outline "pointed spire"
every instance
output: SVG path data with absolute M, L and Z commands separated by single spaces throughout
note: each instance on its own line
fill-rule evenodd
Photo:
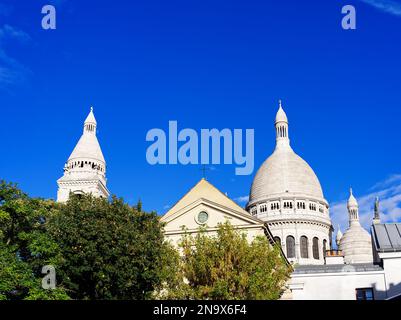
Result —
M 380 223 L 380 214 L 379 201 L 379 197 L 376 197 L 374 207 L 374 216 L 373 223 L 375 224 Z
M 97 124 L 97 122 L 94 115 L 94 109 L 92 105 L 90 108 L 90 111 L 84 123 L 92 123 Z
M 102 151 L 96 136 L 97 124 L 93 111 L 93 107 L 91 107 L 88 115 L 84 122 L 83 134 L 77 144 L 70 156 L 68 161 L 72 160 L 76 161 L 81 158 L 88 158 L 106 163 L 105 162 Z

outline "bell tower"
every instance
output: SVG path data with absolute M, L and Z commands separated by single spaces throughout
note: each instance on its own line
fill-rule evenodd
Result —
M 95 196 L 108 198 L 109 192 L 106 186 L 106 163 L 96 135 L 97 123 L 93 111 L 92 106 L 89 113 L 84 123 L 83 133 L 81 137 L 66 163 L 64 167 L 64 175 L 57 181 L 58 185 L 57 202 L 65 202 L 69 199 L 70 192 L 78 194 L 90 193 Z

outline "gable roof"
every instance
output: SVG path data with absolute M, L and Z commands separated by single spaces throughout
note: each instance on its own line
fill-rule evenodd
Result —
M 168 212 L 163 215 L 162 220 L 164 220 L 184 208 L 190 205 L 196 201 L 200 199 L 206 199 L 211 202 L 213 202 L 237 212 L 243 214 L 252 219 L 258 220 L 258 222 L 263 222 L 253 217 L 246 211 L 218 189 L 205 179 L 203 178 L 184 195 Z
M 164 222 L 169 223 L 176 219 L 177 219 L 201 204 L 210 208 L 216 209 L 225 214 L 236 218 L 244 223 L 250 227 L 253 226 L 265 227 L 265 223 L 261 220 L 255 217 L 254 217 L 244 210 L 240 211 L 234 210 L 233 209 L 220 204 L 209 200 L 205 198 L 199 198 L 193 202 L 177 211 L 173 212 L 169 215 L 166 215 L 161 218 L 161 221 Z

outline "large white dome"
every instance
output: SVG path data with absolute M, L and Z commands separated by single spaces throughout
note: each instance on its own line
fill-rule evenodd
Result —
M 288 193 L 292 195 L 296 194 L 303 195 L 319 199 L 324 198 L 320 183 L 312 168 L 300 157 L 295 153 L 289 145 L 276 149 L 272 155 L 263 163 L 256 174 L 251 187 L 250 198 L 250 203 L 264 199 L 276 195 Z
M 248 206 L 253 204 L 273 197 L 284 196 L 294 197 L 299 196 L 318 200 L 325 201 L 320 183 L 312 168 L 300 157 L 294 152 L 290 145 L 288 130 L 288 119 L 281 105 L 281 100 L 279 109 L 276 115 L 275 123 L 276 133 L 276 147 L 273 153 L 262 165 L 257 172 L 252 184 L 250 194 Z
M 280 103 L 275 121 L 276 145 L 274 152 L 265 161 L 258 170 L 252 183 L 247 210 L 253 215 L 266 222 L 276 241 L 280 243 L 287 257 L 291 263 L 304 264 L 324 264 L 324 251 L 331 248 L 331 237 L 332 227 L 329 212 L 329 205 L 324 198 L 320 182 L 311 167 L 299 156 L 293 150 L 290 145 L 288 119 Z

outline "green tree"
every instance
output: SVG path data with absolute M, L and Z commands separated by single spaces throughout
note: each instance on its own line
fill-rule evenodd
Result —
M 58 272 L 61 276 L 63 285 L 67 288 L 70 296 L 75 299 L 147 299 L 152 297 L 152 292 L 159 287 L 169 276 L 166 266 L 168 247 L 164 241 L 164 237 L 159 218 L 155 213 L 146 213 L 141 210 L 141 205 L 132 207 L 114 196 L 110 202 L 106 199 L 92 197 L 91 195 L 71 195 L 70 200 L 62 206 L 58 215 L 53 215 L 49 222 L 48 229 L 53 239 L 55 239 L 62 250 L 63 262 L 58 268 Z
M 216 236 L 211 236 L 202 230 L 195 236 L 185 235 L 181 242 L 182 258 L 178 268 L 180 276 L 186 279 L 179 284 L 175 284 L 166 291 L 165 298 L 182 299 L 225 299 L 234 300 L 249 299 L 253 300 L 264 299 L 277 299 L 281 296 L 284 285 L 289 276 L 291 270 L 282 256 L 280 248 L 276 244 L 273 248 L 264 236 L 256 237 L 250 244 L 245 235 L 234 229 L 227 221 L 226 224 L 220 224 Z
M 46 232 L 46 222 L 49 217 L 59 211 L 53 201 L 37 199 L 31 199 L 14 184 L 0 181 L 0 299 L 67 299 L 64 289 L 60 287 L 55 290 L 44 290 L 41 286 L 41 280 L 44 275 L 41 274 L 42 267 L 49 264 L 55 265 L 60 263 L 62 259 L 58 245 Z

